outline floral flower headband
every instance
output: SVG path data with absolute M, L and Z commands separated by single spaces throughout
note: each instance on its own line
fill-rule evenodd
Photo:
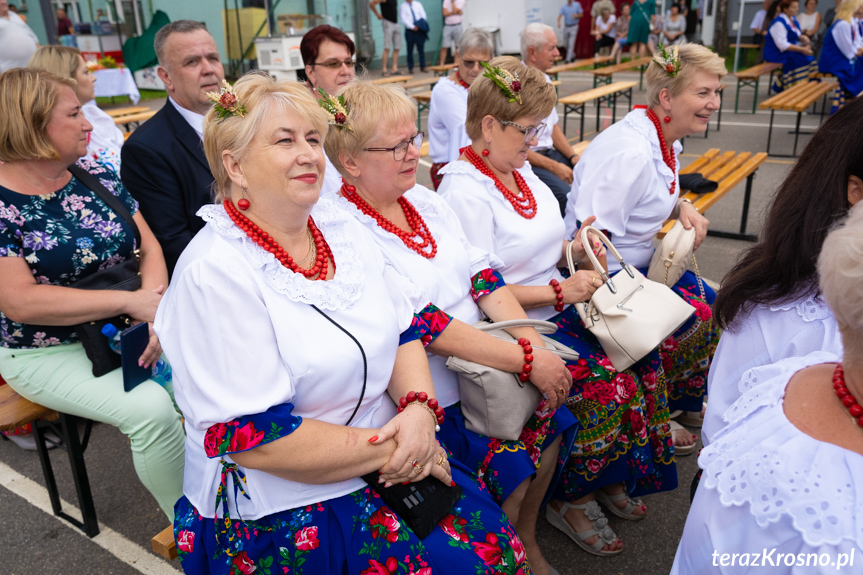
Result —
M 329 119 L 328 124 L 339 129 L 347 128 L 349 131 L 351 128 L 348 124 L 348 113 L 345 107 L 344 99 L 341 95 L 335 98 L 331 97 L 326 91 L 319 87 L 318 90 L 323 98 L 317 100 L 319 104 L 327 114 Z
M 221 120 L 228 116 L 235 116 L 244 117 L 247 113 L 244 105 L 239 103 L 236 95 L 233 90 L 233 88 L 224 78 L 222 81 L 223 87 L 219 93 L 211 92 L 207 93 L 208 99 L 214 103 L 214 107 L 219 113 L 218 118 Z
M 675 78 L 680 69 L 681 65 L 678 50 L 678 46 L 673 46 L 670 51 L 667 51 L 663 45 L 659 43 L 658 48 L 658 53 L 654 55 L 653 62 L 660 66 L 670 77 Z
M 498 67 L 492 68 L 488 62 L 483 61 L 481 64 L 487 71 L 482 75 L 492 80 L 500 89 L 503 94 L 507 97 L 509 102 L 516 102 L 521 105 L 523 103 L 520 93 L 521 89 L 521 85 L 517 75 Z

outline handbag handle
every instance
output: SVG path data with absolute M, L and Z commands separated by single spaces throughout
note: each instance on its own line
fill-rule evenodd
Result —
M 489 331 L 497 329 L 501 329 L 527 327 L 531 327 L 541 334 L 548 334 L 555 333 L 558 328 L 555 323 L 542 320 L 528 319 L 514 319 L 480 325 L 474 325 L 475 328 L 481 331 Z
M 598 237 L 606 247 L 608 251 L 616 258 L 622 268 L 633 278 L 635 277 L 629 266 L 625 262 L 619 252 L 603 232 L 593 226 L 583 226 L 581 229 L 581 239 L 582 245 L 592 264 L 595 270 L 599 272 L 604 283 L 608 286 L 612 293 L 617 293 L 616 286 L 590 248 L 589 239 L 590 232 Z M 571 242 L 567 250 L 567 256 L 568 264 L 572 269 Z

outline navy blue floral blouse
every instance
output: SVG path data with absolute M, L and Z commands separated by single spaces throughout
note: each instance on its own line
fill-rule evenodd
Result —
M 21 194 L 0 186 L 0 257 L 22 257 L 28 263 L 37 283 L 66 286 L 81 278 L 124 261 L 136 249 L 134 234 L 124 219 L 107 207 L 101 199 L 73 176 L 69 183 L 61 189 L 50 194 L 37 196 Z M 37 348 L 76 342 L 77 338 L 73 327 L 23 324 L 11 321 L 0 310 L 0 345 L 7 348 Z M 77 164 L 92 174 L 127 207 L 134 216 L 139 206 L 126 189 L 115 172 L 92 159 L 84 158 Z

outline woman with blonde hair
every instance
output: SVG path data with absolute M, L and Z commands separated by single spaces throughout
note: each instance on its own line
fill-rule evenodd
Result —
M 75 90 L 83 114 L 93 127 L 87 146 L 87 156 L 109 166 L 118 174 L 120 170 L 120 151 L 124 141 L 123 133 L 117 127 L 111 117 L 98 107 L 95 101 L 94 85 L 96 80 L 95 76 L 90 70 L 78 49 L 64 46 L 48 45 L 39 48 L 30 59 L 28 67 L 42 69 L 62 77 L 76 81 Z
M 601 284 L 599 272 L 592 270 L 580 241 L 575 242 L 573 257 L 581 268 L 565 279 L 557 269 L 566 262 L 565 227 L 555 197 L 526 164 L 527 152 L 545 127 L 542 123 L 556 103 L 555 91 L 541 72 L 509 56 L 492 59 L 486 74 L 476 80 L 468 97 L 467 130 L 473 142 L 461 150 L 460 158 L 443 169 L 444 178 L 439 193 L 457 215 L 470 243 L 488 252 L 505 264 L 497 268 L 528 317 L 554 322 L 560 328 L 551 337 L 580 353 L 580 359 L 567 365 L 573 375 L 573 386 L 564 403 L 578 420 L 577 434 L 556 493 L 563 491 L 547 510 L 547 518 L 589 554 L 612 555 L 619 553 L 623 545 L 609 526 L 596 500 L 602 501 L 610 512 L 630 520 L 644 519 L 646 507 L 632 496 L 677 486 L 669 433 L 658 428 L 666 420 L 664 384 L 659 378 L 659 355 L 655 352 L 628 370 L 616 372 L 594 337 L 583 326 L 572 304 L 587 301 Z M 602 257 L 601 245 L 596 241 L 592 246 Z
M 501 341 L 471 326 L 487 315 L 493 322 L 528 318 L 497 270 L 502 262 L 468 242 L 458 218 L 439 195 L 415 182 L 422 134 L 416 132 L 416 106 L 402 88 L 361 82 L 342 91 L 347 113 L 346 127 L 333 130 L 326 139 L 327 154 L 344 177 L 339 204 L 369 230 L 389 263 L 423 290 L 429 305 L 418 315 L 436 317 L 436 328 L 423 336 L 438 400 L 447 415 L 438 436 L 456 459 L 471 469 L 517 528 L 535 572 L 541 573 L 540 565 L 545 563 L 535 543 L 535 524 L 540 504 L 557 465 L 561 435 L 576 422 L 567 410 L 557 410 L 568 393 L 572 378 L 563 361 L 545 349 L 537 330 L 529 327 L 507 330 L 516 338 L 525 338 L 531 350 L 527 357 L 523 346 Z M 445 365 L 451 356 L 509 372 L 532 384 L 548 397 L 527 422 L 516 441 L 484 436 L 468 429 L 461 405 L 457 374 Z
M 434 571 L 473 575 L 489 561 L 505 562 L 513 572 L 528 570 L 523 547 L 511 526 L 492 499 L 473 485 L 467 474 L 434 439 L 442 415 L 416 328 L 419 291 L 385 261 L 364 228 L 320 194 L 325 167 L 323 144 L 329 120 L 304 85 L 252 73 L 213 96 L 216 103 L 205 119 L 204 147 L 217 187 L 216 203 L 197 212 L 207 223 L 180 256 L 169 290 L 157 314 L 156 328 L 172 361 L 177 401 L 185 417 L 187 456 L 184 495 L 176 505 L 175 541 L 187 574 L 290 572 L 359 574 Z M 402 514 L 424 497 L 433 501 L 443 492 L 458 499 L 421 540 Z M 410 498 L 398 512 L 386 505 L 388 488 Z

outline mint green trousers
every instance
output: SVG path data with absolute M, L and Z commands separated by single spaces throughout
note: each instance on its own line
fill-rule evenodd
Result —
M 183 494 L 184 450 L 185 437 L 180 414 L 176 411 L 170 392 L 149 379 L 128 393 L 124 391 L 121 370 L 117 369 L 99 378 L 92 376 L 92 365 L 80 343 L 75 343 L 36 349 L 9 349 L 0 347 L 0 373 L 17 393 L 29 400 L 51 409 L 115 426 L 130 439 L 134 466 L 139 479 L 155 498 L 158 504 L 172 522 L 174 505 Z

